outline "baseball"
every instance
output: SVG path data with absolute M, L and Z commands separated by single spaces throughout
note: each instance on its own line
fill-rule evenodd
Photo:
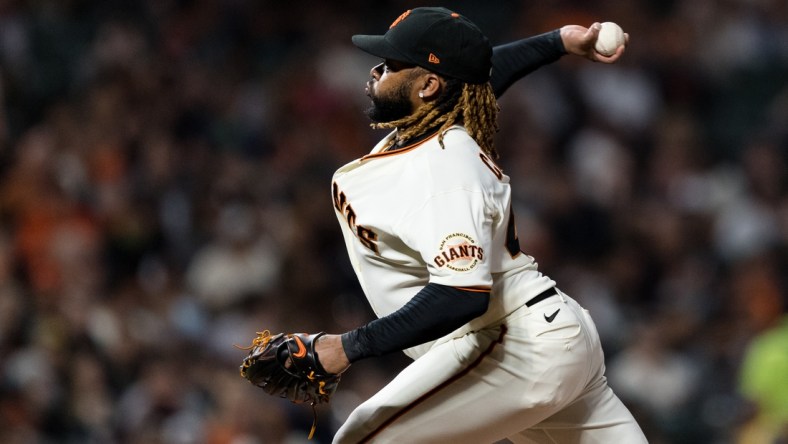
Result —
M 624 32 L 622 28 L 617 24 L 613 22 L 602 22 L 601 26 L 595 46 L 595 50 L 601 54 L 609 57 L 615 53 L 617 48 L 625 43 Z

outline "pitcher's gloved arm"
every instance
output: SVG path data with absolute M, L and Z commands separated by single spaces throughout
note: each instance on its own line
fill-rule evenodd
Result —
M 489 292 L 468 291 L 437 284 L 428 284 L 403 307 L 387 316 L 370 322 L 364 326 L 341 335 L 342 346 L 350 363 L 370 356 L 379 356 L 396 351 L 400 351 L 441 337 L 453 331 L 473 319 L 486 312 L 489 302 Z

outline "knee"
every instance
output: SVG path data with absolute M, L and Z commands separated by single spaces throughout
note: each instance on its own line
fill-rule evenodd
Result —
M 352 412 L 344 423 L 335 434 L 332 444 L 357 444 L 367 435 L 372 431 L 368 430 L 369 418 L 369 413 L 365 411 L 363 403 Z

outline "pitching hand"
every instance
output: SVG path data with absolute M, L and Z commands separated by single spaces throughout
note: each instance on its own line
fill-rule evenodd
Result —
M 625 44 L 619 47 L 614 54 L 610 56 L 606 56 L 596 51 L 594 47 L 601 27 L 600 23 L 594 23 L 588 28 L 578 25 L 569 25 L 563 26 L 560 30 L 561 39 L 567 52 L 570 54 L 581 56 L 595 62 L 610 63 L 614 63 L 623 55 L 626 46 L 629 42 L 629 35 L 625 32 Z

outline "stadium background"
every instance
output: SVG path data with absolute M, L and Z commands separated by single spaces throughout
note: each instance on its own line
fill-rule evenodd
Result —
M 248 342 L 256 330 L 342 332 L 372 319 L 347 261 L 330 198 L 330 176 L 337 167 L 369 150 L 382 134 L 368 128 L 363 84 L 374 61 L 350 45 L 352 33 L 381 33 L 396 15 L 420 2 L 196 0 L 175 1 L 3 0 L 0 6 L 0 443 L 301 443 L 312 422 L 312 409 L 269 397 L 237 376 L 240 353 L 231 344 Z M 786 304 L 788 273 L 788 2 L 776 0 L 443 2 L 475 20 L 495 44 L 547 31 L 564 24 L 614 20 L 632 35 L 624 60 L 610 67 L 569 56 L 519 82 L 503 97 L 498 144 L 503 169 L 513 178 L 521 244 L 563 288 L 591 309 L 604 340 L 610 384 L 634 411 L 652 443 L 773 443 L 788 415 Z M 398 354 L 353 365 L 330 408 L 319 408 L 316 442 L 325 442 L 351 409 L 387 381 L 406 361 Z

